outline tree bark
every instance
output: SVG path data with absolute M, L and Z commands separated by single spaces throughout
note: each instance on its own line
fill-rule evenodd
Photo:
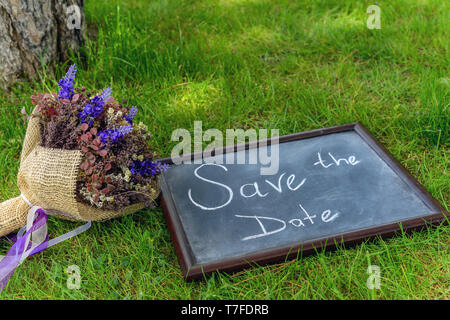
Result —
M 0 0 L 0 82 L 5 86 L 12 84 L 18 79 L 25 77 L 36 79 L 43 64 L 47 66 L 51 72 L 55 63 L 67 60 L 71 50 L 77 51 L 84 41 L 85 21 L 83 10 L 84 0 Z

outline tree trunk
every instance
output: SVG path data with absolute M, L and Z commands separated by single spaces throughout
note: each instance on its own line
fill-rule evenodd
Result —
M 58 62 L 65 61 L 69 56 L 71 50 L 77 51 L 84 41 L 85 20 L 83 10 L 84 0 L 0 0 L 0 82 L 3 86 L 13 84 L 17 79 L 25 77 L 35 80 L 42 65 L 47 65 L 53 72 L 53 65 Z

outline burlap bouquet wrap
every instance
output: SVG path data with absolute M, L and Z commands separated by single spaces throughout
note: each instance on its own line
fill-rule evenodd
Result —
M 78 150 L 67 150 L 47 148 L 40 146 L 41 139 L 39 118 L 33 115 L 28 124 L 21 154 L 17 183 L 21 192 L 33 205 L 41 207 L 51 214 L 61 218 L 76 221 L 96 221 L 109 219 L 135 212 L 145 207 L 144 203 L 138 203 L 119 210 L 104 210 L 76 201 L 76 183 L 79 169 L 82 159 L 82 153 Z M 23 198 L 20 196 L 0 203 L 0 236 L 4 236 L 24 226 L 27 220 L 27 214 L 30 208 Z M 159 179 L 155 188 L 158 192 L 153 196 L 154 200 L 159 194 Z

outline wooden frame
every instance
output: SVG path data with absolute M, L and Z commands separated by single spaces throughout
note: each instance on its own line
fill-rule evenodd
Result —
M 281 143 L 347 131 L 355 131 L 401 179 L 410 186 L 416 194 L 432 212 L 437 212 L 435 214 L 420 218 L 416 218 L 385 225 L 312 241 L 297 245 L 293 245 L 269 249 L 242 257 L 235 257 L 201 265 L 196 264 L 178 215 L 163 175 L 161 177 L 161 186 L 162 190 L 161 203 L 182 271 L 187 281 L 200 279 L 216 271 L 233 272 L 249 267 L 253 264 L 263 265 L 295 258 L 301 253 L 302 256 L 313 254 L 318 250 L 335 249 L 337 244 L 354 245 L 377 236 L 386 237 L 392 236 L 399 231 L 410 232 L 421 228 L 428 224 L 436 225 L 442 222 L 449 215 L 445 210 L 419 183 L 379 142 L 359 123 L 355 122 L 350 124 L 292 134 L 279 137 L 279 143 Z M 228 147 L 224 147 L 220 152 L 224 153 L 257 147 L 257 141 Z M 197 159 L 201 157 L 201 153 L 187 155 L 185 159 Z M 160 160 L 165 163 L 172 163 L 170 158 Z M 270 145 L 270 139 L 266 139 L 267 144 Z M 212 151 L 212 155 L 217 154 Z

